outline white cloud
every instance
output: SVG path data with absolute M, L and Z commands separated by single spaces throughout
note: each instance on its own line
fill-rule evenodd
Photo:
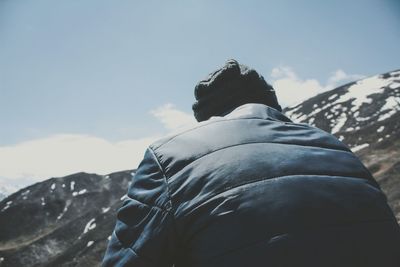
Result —
M 274 79 L 272 85 L 276 91 L 277 96 L 278 100 L 282 107 L 289 106 L 300 102 L 323 91 L 323 87 L 318 80 L 314 79 L 308 79 L 304 80 L 298 77 L 296 73 L 289 67 L 280 67 L 278 68 L 274 68 L 271 73 L 271 77 Z
M 177 131 L 190 126 L 196 123 L 196 121 L 193 116 L 182 111 L 177 109 L 173 104 L 168 103 L 151 111 L 151 114 L 155 116 L 164 126 L 168 131 Z
M 335 88 L 345 84 L 349 82 L 353 82 L 360 79 L 364 78 L 367 76 L 356 74 L 348 74 L 343 71 L 344 70 L 339 69 L 334 72 L 332 72 L 327 81 L 325 86 L 324 87 L 323 91 L 331 90 Z
M 339 69 L 332 73 L 328 80 L 327 84 L 334 87 L 332 89 L 337 86 L 341 83 L 344 83 L 353 81 L 361 79 L 366 77 L 364 75 L 354 74 L 346 74 L 343 70 Z
M 278 100 L 282 107 L 291 106 L 299 103 L 320 93 L 333 89 L 338 86 L 347 82 L 353 81 L 364 77 L 365 76 L 354 74 L 347 74 L 342 70 L 340 69 L 332 73 L 325 84 L 323 85 L 316 79 L 301 79 L 292 68 L 287 66 L 274 68 L 271 72 L 272 84 L 276 91 Z
M 82 171 L 101 174 L 105 174 L 116 171 L 136 168 L 143 157 L 143 154 L 147 146 L 158 138 L 157 136 L 148 137 L 144 138 L 117 142 L 110 142 L 104 139 L 98 137 L 83 135 L 60 134 L 44 138 L 23 142 L 16 145 L 0 147 L 0 177 L 6 177 L 8 181 L 13 180 L 13 185 L 24 184 L 30 182 L 42 180 L 52 177 L 62 176 Z
M 297 75 L 295 73 L 291 68 L 292 67 L 285 66 L 281 66 L 283 67 L 277 67 L 272 69 L 271 73 L 271 77 L 274 79 L 277 79 L 286 78 L 294 80 L 297 79 Z
M 154 133 L 142 138 L 125 140 L 116 142 L 112 142 L 99 137 L 81 134 L 58 134 L 44 138 L 35 139 L 8 146 L 0 146 L 0 186 L 12 188 L 25 186 L 35 182 L 47 179 L 51 177 L 59 177 L 83 171 L 91 173 L 106 174 L 117 171 L 136 168 L 142 159 L 145 149 L 153 142 L 162 137 L 162 133 Z M 166 104 L 151 111 L 155 119 L 160 121 L 169 132 L 177 130 L 195 123 L 193 116 L 179 110 L 172 104 Z

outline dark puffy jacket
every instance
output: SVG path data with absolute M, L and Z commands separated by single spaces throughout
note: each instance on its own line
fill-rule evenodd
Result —
M 127 198 L 118 212 L 118 219 L 103 261 L 103 266 L 166 267 L 225 267 L 257 267 L 296 266 L 319 267 L 333 266 L 338 267 L 375 267 L 400 267 L 400 233 L 398 225 L 384 195 L 370 173 L 349 148 L 330 134 L 309 125 L 294 123 L 277 110 L 262 104 L 247 104 L 237 108 L 223 117 L 214 117 L 178 134 L 163 139 L 153 144 L 148 148 L 128 190 Z

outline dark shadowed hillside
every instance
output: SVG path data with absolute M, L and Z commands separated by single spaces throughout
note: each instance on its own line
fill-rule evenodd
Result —
M 115 223 L 116 209 L 120 207 L 121 200 L 124 196 L 131 178 L 132 171 L 123 171 L 104 176 L 85 173 L 79 173 L 59 178 L 52 178 L 25 188 L 6 198 L 0 204 L 0 266 L 97 266 L 104 252 L 108 238 Z

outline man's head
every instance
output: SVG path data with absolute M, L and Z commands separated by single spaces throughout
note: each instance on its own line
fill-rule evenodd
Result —
M 255 70 L 239 63 L 232 59 L 227 61 L 223 67 L 209 74 L 207 78 L 201 81 L 196 85 L 194 93 L 196 100 L 192 107 L 196 120 L 200 122 L 208 119 L 212 116 L 219 116 L 241 105 L 248 103 L 258 103 L 265 104 L 282 112 L 281 106 L 278 103 L 273 87 L 266 82 L 262 76 L 258 74 Z

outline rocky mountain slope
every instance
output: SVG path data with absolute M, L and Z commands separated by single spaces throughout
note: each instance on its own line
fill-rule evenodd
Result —
M 59 178 L 52 178 L 25 188 L 4 199 L 0 204 L 0 266 L 47 266 L 51 267 L 58 266 L 98 266 L 105 250 L 108 238 L 114 226 L 116 211 L 120 206 L 132 176 L 133 171 L 123 171 L 104 176 L 85 173 L 79 173 Z
M 15 192 L 19 189 L 23 187 L 19 187 L 11 185 L 5 184 L 0 184 L 0 201 L 7 197 L 9 195 L 10 195 Z M 0 182 L 1 183 L 1 179 Z
M 295 122 L 307 123 L 332 133 L 348 146 L 356 153 L 373 174 L 385 192 L 392 207 L 400 222 L 400 93 L 400 70 L 374 76 L 350 83 L 327 92 L 320 94 L 292 107 L 287 108 L 283 111 Z
M 85 173 L 79 173 L 59 178 L 52 178 L 46 181 L 29 186 L 7 197 L 0 202 L 0 267 L 37 266 L 99 266 L 110 234 L 114 226 L 116 213 L 121 204 L 134 171 L 123 171 L 104 176 Z M 284 113 L 296 122 L 307 123 L 331 132 L 346 144 L 357 154 L 374 175 L 387 195 L 391 205 L 400 221 L 400 71 L 396 71 L 371 77 L 342 86 L 309 99 L 295 106 L 284 109 Z

